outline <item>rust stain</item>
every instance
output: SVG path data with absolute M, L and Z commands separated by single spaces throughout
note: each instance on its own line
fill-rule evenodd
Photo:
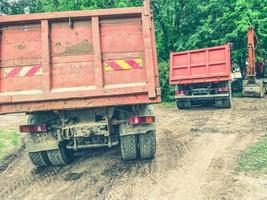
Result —
M 26 45 L 22 43 L 20 44 L 19 45 L 18 43 L 17 48 L 21 50 L 26 48 Z
M 61 46 L 61 42 L 58 42 L 54 45 L 57 47 Z
M 92 44 L 90 44 L 88 40 L 85 40 L 80 43 L 67 47 L 66 48 L 64 52 L 59 53 L 55 54 L 56 56 L 73 55 L 85 54 L 89 54 L 93 53 L 93 48 Z M 60 44 L 55 44 L 58 45 Z

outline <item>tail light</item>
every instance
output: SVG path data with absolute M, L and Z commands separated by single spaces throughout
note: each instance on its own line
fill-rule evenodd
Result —
M 21 125 L 20 128 L 20 132 L 27 133 L 36 133 L 47 132 L 47 126 L 44 124 L 40 125 Z
M 145 124 L 154 123 L 155 121 L 155 116 L 140 116 L 142 117 L 138 116 L 140 117 L 131 117 L 130 119 L 130 123 L 133 124 Z
M 183 90 L 176 90 L 175 95 L 179 96 L 180 94 L 180 96 L 185 95 L 185 91 Z
M 224 87 L 222 88 L 218 88 L 218 92 L 229 92 L 230 89 L 228 87 Z

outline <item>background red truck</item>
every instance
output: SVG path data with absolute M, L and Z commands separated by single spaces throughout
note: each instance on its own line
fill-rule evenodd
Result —
M 202 103 L 215 104 L 216 107 L 231 108 L 231 86 L 230 88 L 231 72 L 230 47 L 227 43 L 227 45 L 215 47 L 196 50 L 174 53 L 170 53 L 170 85 L 176 85 L 175 97 L 178 109 L 189 109 L 193 105 Z
M 0 16 L 0 63 L 0 114 L 23 112 L 30 114 L 28 124 L 20 127 L 21 131 L 29 133 L 26 139 L 26 146 L 31 160 L 36 166 L 59 165 L 70 162 L 72 152 L 79 149 L 116 146 L 120 141 L 122 158 L 126 160 L 136 159 L 139 154 L 142 159 L 150 159 L 154 157 L 155 151 L 155 118 L 150 104 L 160 102 L 160 94 L 153 19 L 151 14 L 149 0 L 141 7 L 50 13 L 9 16 Z

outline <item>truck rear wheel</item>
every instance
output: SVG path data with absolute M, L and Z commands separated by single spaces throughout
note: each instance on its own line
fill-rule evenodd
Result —
M 51 163 L 50 163 L 48 158 L 47 153 L 46 151 L 40 151 L 38 152 L 28 152 L 29 157 L 31 161 L 35 166 L 39 167 L 43 167 L 51 165 Z M 34 124 L 37 124 L 39 121 L 39 115 L 35 114 L 28 116 L 28 123 L 26 123 L 30 125 Z
M 185 110 L 186 109 L 191 109 L 192 107 L 190 98 L 189 100 L 186 100 L 183 102 Z
M 139 137 L 139 141 L 140 155 L 141 159 L 145 159 L 143 160 L 149 159 L 153 159 L 155 157 L 156 147 L 156 136 L 155 131 L 151 131 L 149 132 L 144 134 L 140 134 Z
M 47 154 L 45 151 L 41 151 L 43 152 L 29 152 L 29 157 L 32 163 L 37 166 L 39 167 L 43 167 L 51 165 L 50 164 Z
M 137 142 L 136 135 L 127 135 L 125 136 L 121 136 L 120 142 L 121 146 L 121 151 L 122 159 L 125 160 L 133 160 L 137 159 Z
M 215 100 L 215 106 L 219 108 L 231 108 L 231 98 L 226 98 L 228 99 L 223 99 Z
M 225 109 L 226 108 L 231 108 L 231 99 L 229 98 L 230 99 L 225 99 L 223 103 Z
M 184 110 L 184 106 L 182 101 L 181 100 L 177 100 L 176 102 L 177 108 L 182 110 L 183 108 Z
M 69 163 L 70 163 L 71 159 L 72 156 L 70 152 L 69 153 L 65 147 L 59 147 L 59 149 L 51 150 L 47 151 L 48 158 L 51 164 L 56 165 L 54 166 L 65 165 Z
M 182 110 L 183 109 L 191 109 L 192 107 L 190 98 L 189 100 L 176 100 L 177 108 Z

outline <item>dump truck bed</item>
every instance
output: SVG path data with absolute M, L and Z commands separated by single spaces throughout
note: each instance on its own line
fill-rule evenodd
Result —
M 230 45 L 227 45 L 209 48 L 200 49 L 196 50 L 173 53 L 170 54 L 170 84 L 174 84 L 177 85 L 181 84 L 202 83 L 224 81 L 231 80 L 231 72 L 230 49 Z
M 0 69 L 0 114 L 19 112 L 27 112 L 94 107 L 135 104 L 152 103 L 160 102 L 157 59 L 156 52 L 153 19 L 148 6 L 142 7 L 109 9 L 86 11 L 81 11 L 5 16 L 0 16 L 0 58 L 1 62 Z

